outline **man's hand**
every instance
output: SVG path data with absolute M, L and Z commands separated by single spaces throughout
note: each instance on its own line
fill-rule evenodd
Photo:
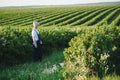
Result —
M 42 44 L 42 41 L 40 41 L 40 44 Z
M 37 44 L 35 40 L 34 43 L 34 47 L 37 48 Z
M 34 44 L 35 48 L 37 48 L 37 44 Z

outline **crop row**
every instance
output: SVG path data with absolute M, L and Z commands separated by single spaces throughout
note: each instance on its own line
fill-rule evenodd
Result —
M 37 9 L 33 10 L 35 9 L 29 9 L 27 12 L 27 9 L 24 10 L 18 9 L 19 10 L 21 11 L 17 11 L 20 13 L 15 12 L 17 9 L 13 10 L 13 13 L 12 11 L 8 10 L 9 11 L 11 12 L 7 12 L 7 10 L 6 9 L 5 13 L 4 10 L 0 10 L 1 11 L 3 11 L 2 13 L 0 13 L 1 14 L 0 19 L 0 25 L 15 25 L 13 26 L 17 25 L 21 26 L 32 25 L 32 23 L 35 19 L 36 20 L 40 23 L 41 26 L 46 26 L 57 25 L 61 26 L 66 25 L 75 26 L 80 25 L 84 26 L 101 25 L 106 24 L 111 25 L 116 19 L 118 20 L 120 19 L 117 19 L 120 13 L 120 6 L 100 6 L 96 7 L 75 7 L 71 8 L 73 7 L 66 8 L 62 7 L 58 8 L 45 8 Z M 13 14 L 15 15 L 13 17 L 12 13 Z M 117 23 L 113 25 L 119 24 Z M 6 15 L 7 17 L 4 16 Z M 32 12 L 33 11 L 35 12 Z M 9 15 L 11 16 L 8 16 Z
M 84 25 L 89 26 L 94 25 L 101 21 L 102 20 L 107 16 L 113 11 L 117 8 L 112 8 L 110 9 L 109 9 L 101 13 L 93 18 L 87 22 L 82 25 Z

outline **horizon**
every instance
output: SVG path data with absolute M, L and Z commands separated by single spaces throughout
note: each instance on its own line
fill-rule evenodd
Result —
M 0 0 L 1 2 L 0 3 L 0 7 L 11 7 L 9 6 L 13 7 L 17 7 L 22 6 L 20 7 L 25 6 L 50 6 L 48 5 L 52 6 L 63 5 L 68 5 L 81 4 L 85 4 L 98 3 L 111 2 L 116 2 L 120 1 L 120 0 L 108 0 L 110 1 L 106 0 L 100 0 L 102 1 L 94 0 L 89 0 L 89 3 L 88 0 L 83 0 L 85 1 L 79 0 L 73 0 L 75 1 L 66 0 L 62 1 L 64 0 L 58 1 L 60 0 L 46 0 L 42 1 L 36 0 L 31 0 L 27 1 L 29 0 L 26 0 L 22 1 L 24 0 L 19 1 L 15 0 L 8 0 L 10 1 L 4 0 Z

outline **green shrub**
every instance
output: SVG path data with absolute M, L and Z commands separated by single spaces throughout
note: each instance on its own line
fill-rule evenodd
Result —
M 0 63 L 8 64 L 8 65 L 17 63 L 26 61 L 27 60 L 31 60 L 32 58 L 33 51 L 32 40 L 31 34 L 32 28 L 31 26 L 25 27 L 12 27 L 14 26 L 9 27 L 5 26 L 6 27 L 1 27 L 0 38 L 0 61 L 1 61 Z M 68 46 L 68 43 L 72 37 L 73 39 L 73 37 L 78 34 L 76 32 L 71 30 L 68 28 L 63 27 L 59 28 L 53 27 L 40 27 L 39 30 L 41 36 L 42 42 L 43 40 L 43 45 L 41 45 L 42 47 L 43 53 L 48 53 L 52 50 L 51 49 L 57 48 L 55 49 L 62 48 Z
M 82 79 L 86 79 L 88 76 L 95 75 L 99 77 L 101 77 L 109 73 L 115 72 L 119 74 L 120 74 L 120 68 L 119 70 L 120 63 L 119 65 L 120 57 L 120 38 L 120 29 L 119 27 L 107 26 L 102 26 L 98 27 L 92 27 L 85 30 L 87 31 L 85 31 L 72 39 L 69 43 L 70 47 L 66 49 L 65 48 L 64 54 L 66 61 L 66 69 L 63 75 L 64 75 L 65 79 L 73 80 L 75 79 L 79 80 Z
M 33 51 L 31 48 L 32 48 L 32 45 L 30 44 L 31 40 L 30 37 L 29 30 L 25 29 L 21 29 L 17 28 L 6 27 L 6 28 L 1 29 L 0 36 L 0 45 L 1 43 L 0 48 L 0 61 L 1 61 L 0 63 L 10 64 L 11 62 L 11 64 L 18 63 L 18 61 L 22 62 L 26 60 L 26 59 L 30 59 L 31 58 L 30 56 Z
M 41 37 L 43 41 L 43 50 L 45 51 L 47 49 L 49 49 L 49 50 L 46 51 L 49 51 L 51 49 L 48 48 L 63 48 L 68 46 L 68 43 L 71 39 L 72 38 L 78 34 L 74 31 L 69 30 L 71 29 L 63 28 L 53 28 L 49 27 L 51 28 L 45 28 L 38 30 L 40 31 Z

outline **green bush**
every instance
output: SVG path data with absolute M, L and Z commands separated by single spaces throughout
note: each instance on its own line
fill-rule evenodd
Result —
M 78 36 L 74 37 L 69 43 L 69 45 L 70 47 L 65 49 L 64 54 L 66 61 L 66 69 L 63 75 L 64 75 L 65 79 L 74 80 L 86 79 L 88 77 L 92 75 L 95 75 L 99 77 L 102 77 L 107 74 L 110 73 L 117 72 L 115 73 L 120 74 L 120 63 L 119 65 L 120 57 L 120 29 L 119 27 L 107 26 L 102 26 L 98 27 L 92 27 L 87 29 L 83 32 L 82 33 L 80 32 Z
M 31 60 L 32 58 L 33 51 L 32 40 L 31 34 L 32 28 L 31 26 L 25 27 L 12 27 L 14 26 L 9 27 L 5 26 L 6 27 L 2 26 L 0 30 L 1 30 L 0 35 L 0 61 L 1 61 L 0 63 L 8 64 L 8 65 L 17 63 L 26 61 L 27 60 Z M 63 27 L 59 28 L 55 27 L 40 27 L 39 30 L 41 36 L 42 42 L 43 40 L 43 45 L 41 45 L 42 47 L 43 53 L 47 53 L 46 54 L 50 52 L 52 48 L 53 49 L 63 48 L 69 45 L 68 44 L 68 43 L 70 40 L 72 38 L 76 35 L 78 34 L 76 32 L 71 30 L 68 28 Z
M 68 28 L 61 28 L 49 27 L 51 28 L 46 27 L 48 28 L 39 29 L 39 31 L 41 35 L 41 37 L 43 41 L 43 50 L 49 52 L 50 49 L 53 48 L 63 48 L 68 46 L 68 43 L 71 39 L 72 38 L 78 34 L 76 32 L 71 30 Z M 49 50 L 46 50 L 47 49 Z
M 1 43 L 0 48 L 0 61 L 1 61 L 0 63 L 9 64 L 10 66 L 10 63 L 13 64 L 20 62 L 24 62 L 26 60 L 32 58 L 29 56 L 33 55 L 31 53 L 33 52 L 31 43 L 30 43 L 31 41 L 30 36 L 31 38 L 29 31 L 30 30 L 24 29 L 14 28 L 8 27 L 4 27 L 6 28 L 2 28 L 0 34 L 0 45 Z

